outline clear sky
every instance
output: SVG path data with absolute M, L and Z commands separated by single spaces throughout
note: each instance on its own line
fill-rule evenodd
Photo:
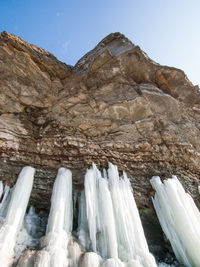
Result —
M 111 32 L 120 32 L 124 34 L 134 43 L 138 45 L 155 61 L 161 64 L 175 67 L 183 69 L 190 79 L 195 85 L 200 83 L 200 0 L 81 0 L 0 0 L 0 31 L 4 30 L 17 35 L 29 42 L 37 45 L 51 52 L 59 59 L 68 64 L 73 65 L 86 53 L 90 50 L 102 39 Z

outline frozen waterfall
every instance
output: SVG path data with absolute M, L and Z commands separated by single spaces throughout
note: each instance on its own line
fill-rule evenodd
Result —
M 130 266 L 150 267 L 157 266 L 154 257 L 150 254 L 144 234 L 141 222 L 134 198 L 130 183 L 125 173 L 124 172 L 122 178 L 119 177 L 117 167 L 109 163 L 108 176 L 105 170 L 103 176 L 93 163 L 93 167 L 88 170 L 85 176 L 85 189 L 81 196 L 81 205 L 80 209 L 78 234 L 80 242 L 87 249 L 95 253 L 99 254 L 104 262 L 102 266 L 116 267 L 125 266 Z M 82 265 L 85 267 L 89 265 Z
M 3 195 L 3 186 L 1 182 L 0 187 L 0 195 L 3 196 L 0 206 L 1 225 L 0 228 L 0 262 L 2 267 L 7 267 L 13 262 L 13 258 L 15 253 L 15 247 L 18 234 L 22 226 L 26 210 L 33 184 L 34 175 L 35 169 L 31 167 L 24 167 L 20 173 L 16 183 L 11 193 L 9 187 L 5 186 Z
M 159 220 L 162 228 L 166 236 L 169 240 L 172 246 L 174 252 L 178 260 L 186 266 L 189 267 L 199 267 L 200 265 L 200 213 L 195 204 L 191 196 L 185 192 L 181 184 L 175 175 L 170 179 L 166 180 L 162 183 L 159 176 L 154 176 L 151 180 L 151 184 L 156 191 L 155 196 L 153 199 L 153 203 Z

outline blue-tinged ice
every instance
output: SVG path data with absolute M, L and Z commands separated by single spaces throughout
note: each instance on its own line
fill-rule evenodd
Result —
M 169 240 L 172 246 L 174 252 L 179 262 L 183 264 L 188 267 L 200 267 L 200 213 L 194 202 L 192 198 L 189 194 L 184 191 L 184 189 L 179 181 L 176 176 L 172 176 L 172 179 L 167 179 L 162 183 L 159 176 L 154 176 L 151 180 L 151 184 L 156 191 L 155 196 L 153 199 L 153 203 L 159 220 L 162 228 L 166 236 Z

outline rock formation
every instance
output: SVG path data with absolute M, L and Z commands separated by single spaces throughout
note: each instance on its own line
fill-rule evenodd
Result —
M 181 181 L 194 198 L 197 204 L 200 205 L 200 197 L 198 191 L 200 168 L 200 144 L 199 140 L 200 118 L 200 97 L 199 88 L 190 82 L 182 70 L 160 65 L 151 60 L 139 47 L 133 44 L 123 35 L 119 33 L 112 33 L 104 39 L 91 51 L 78 61 L 74 68 L 59 61 L 50 53 L 26 42 L 20 38 L 6 32 L 2 32 L 0 38 L 0 178 L 10 185 L 14 183 L 21 167 L 25 165 L 31 165 L 37 168 L 34 188 L 32 195 L 32 202 L 38 209 L 46 209 L 49 205 L 49 200 L 55 175 L 58 167 L 64 166 L 72 170 L 75 191 L 82 189 L 84 170 L 95 162 L 99 168 L 107 167 L 108 161 L 118 165 L 119 170 L 125 170 L 131 180 L 136 200 L 144 218 L 148 217 L 148 208 L 152 208 L 151 199 L 152 191 L 149 180 L 153 174 L 168 178 L 172 173 L 181 178 Z M 147 226 L 153 221 L 146 221 Z

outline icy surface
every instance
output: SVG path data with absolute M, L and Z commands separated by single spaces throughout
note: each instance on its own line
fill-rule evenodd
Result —
M 29 209 L 29 210 L 25 217 L 24 222 L 24 226 L 30 236 L 32 236 L 36 243 L 45 233 L 46 229 L 47 219 L 46 214 L 43 213 L 42 215 L 37 213 L 36 212 L 34 208 L 34 207 L 31 206 Z
M 71 239 L 69 242 L 68 246 L 68 250 L 69 266 L 72 267 L 78 267 L 79 261 L 80 258 L 83 253 L 83 252 L 80 245 L 79 244 L 79 243 Z
M 46 233 L 46 236 L 42 238 L 41 242 L 41 246 L 43 249 L 39 255 L 39 258 L 35 267 L 63 267 L 68 266 L 68 243 L 71 237 L 72 223 L 73 216 L 72 215 L 72 175 L 70 170 L 63 168 L 59 168 L 57 176 L 53 187 L 53 191 L 51 201 L 51 206 Z
M 9 187 L 5 187 L 4 191 L 4 195 L 0 207 L 0 215 L 5 218 L 1 226 L 0 231 L 0 252 L 1 266 L 7 267 L 13 262 L 14 258 L 14 254 L 17 254 L 17 249 L 15 248 L 18 235 L 22 226 L 24 218 L 25 213 L 29 199 L 33 184 L 34 175 L 35 169 L 31 167 L 24 167 L 20 173 L 14 188 L 12 192 L 11 196 L 9 196 Z
M 105 261 L 104 262 L 102 265 L 102 267 L 125 267 L 126 265 L 118 259 L 111 258 L 109 259 L 108 259 Z M 131 265 L 129 266 L 133 266 L 135 265 Z
M 80 244 L 87 250 L 91 249 L 90 248 L 90 240 L 89 235 L 88 224 L 86 212 L 86 204 L 85 195 L 85 191 L 82 191 L 81 195 L 79 198 L 79 206 L 78 223 L 78 227 L 77 234 Z
M 160 177 L 154 176 L 151 180 L 151 184 L 156 191 L 155 196 L 153 199 L 153 203 L 159 220 L 162 228 L 166 236 L 169 240 L 172 246 L 174 252 L 178 260 L 186 266 L 189 267 L 200 267 L 200 255 L 199 251 L 200 245 L 200 213 L 197 208 L 193 200 L 190 195 L 185 192 L 181 184 L 178 180 L 176 176 L 172 176 L 172 179 L 165 180 L 162 184 Z
M 60 168 L 57 175 L 56 180 L 54 184 L 52 196 L 51 201 L 51 206 L 46 233 L 52 232 L 54 231 L 59 232 L 60 230 L 64 230 L 67 232 L 71 232 L 72 228 L 72 218 L 73 220 L 72 213 L 72 174 L 70 170 L 64 168 Z
M 4 188 L 4 189 L 2 193 L 3 193 L 3 197 L 0 204 L 0 224 L 2 224 L 4 219 L 5 219 L 5 218 L 7 211 L 10 200 L 11 195 L 11 191 L 10 187 L 6 185 Z
M 79 266 L 82 267 L 91 267 L 89 266 L 95 267 L 99 267 L 101 262 L 101 257 L 97 254 L 93 252 L 88 252 L 84 254 L 80 262 Z
M 98 254 L 105 260 L 103 266 L 135 266 L 150 267 L 157 266 L 154 258 L 149 252 L 138 211 L 136 205 L 130 183 L 125 173 L 124 173 L 122 178 L 119 178 L 117 167 L 109 163 L 108 176 L 104 170 L 103 176 L 93 163 L 93 167 L 88 170 L 85 176 L 85 191 L 81 197 L 81 204 L 79 220 L 79 228 L 78 235 L 82 245 L 86 244 L 86 249 L 89 249 Z M 86 208 L 86 213 L 84 213 L 84 208 Z
M 59 169 L 54 185 L 51 201 L 51 207 L 45 236 L 41 238 L 40 243 L 41 250 L 34 253 L 30 250 L 26 252 L 19 262 L 19 267 L 28 266 L 34 263 L 34 267 L 135 267 L 157 267 L 154 257 L 150 254 L 144 234 L 142 226 L 130 183 L 125 173 L 120 177 L 116 166 L 110 164 L 107 173 L 104 169 L 102 174 L 94 164 L 86 173 L 84 183 L 84 190 L 80 196 L 74 196 L 74 208 L 77 208 L 76 204 L 78 199 L 78 227 L 77 231 L 72 232 L 73 211 L 72 194 L 72 175 L 70 171 L 63 168 Z M 178 259 L 187 266 L 195 267 L 200 266 L 198 252 L 200 236 L 199 229 L 200 215 L 191 197 L 185 193 L 182 187 L 175 176 L 162 184 L 158 176 L 152 178 L 151 182 L 157 192 L 153 201 L 159 217 L 162 227 L 170 241 Z M 39 217 L 31 207 L 25 218 L 24 227 L 22 227 L 22 221 L 19 219 L 21 225 L 17 230 L 18 234 L 15 238 L 15 246 L 12 252 L 15 251 L 15 255 L 19 255 L 27 245 L 31 248 L 31 242 L 40 237 L 42 233 L 39 229 L 44 226 Z M 6 221 L 7 215 L 14 192 L 0 183 L 0 192 L 2 201 L 0 207 L 0 215 L 3 209 L 2 223 L 4 227 Z M 2 266 L 8 266 L 8 257 L 14 257 L 10 254 L 10 241 L 6 248 L 7 256 L 5 253 L 1 260 Z M 170 267 L 179 266 L 173 260 L 173 264 L 159 263 L 159 267 Z M 5 232 L 9 232 L 9 226 Z
M 16 240 L 15 249 L 15 253 L 14 262 L 16 262 L 21 255 L 23 251 L 27 248 L 31 249 L 37 247 L 39 244 L 39 239 L 45 234 L 46 222 L 46 217 L 41 218 L 35 211 L 34 207 L 30 207 L 29 212 L 25 215 L 23 226 L 18 233 Z
M 0 199 L 3 193 L 3 184 L 1 180 L 0 183 Z

